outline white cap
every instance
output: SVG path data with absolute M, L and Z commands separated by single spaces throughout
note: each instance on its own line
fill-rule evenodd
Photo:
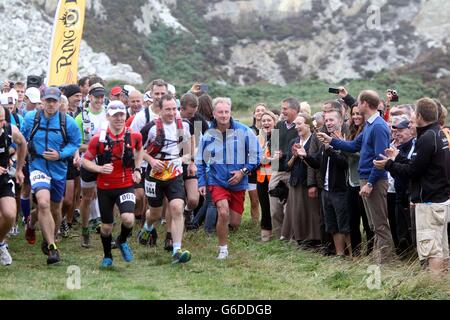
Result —
M 153 99 L 151 95 L 151 91 L 147 91 L 147 93 L 146 91 L 143 97 L 143 101 L 146 102 L 148 101 L 153 102 Z
M 114 100 L 116 101 L 111 101 L 108 105 L 106 111 L 108 115 L 112 116 L 120 112 L 126 114 L 126 106 L 119 100 Z
M 25 95 L 30 101 L 30 102 L 34 104 L 39 103 L 41 102 L 40 91 L 38 88 L 34 87 L 31 87 L 27 89 L 26 88 Z
M 167 85 L 168 92 L 172 94 L 173 96 L 176 92 L 176 87 L 175 89 L 174 85 L 170 84 Z
M 124 85 L 123 88 L 122 92 L 127 96 L 129 96 L 130 93 L 137 90 L 136 89 L 136 88 L 130 85 Z

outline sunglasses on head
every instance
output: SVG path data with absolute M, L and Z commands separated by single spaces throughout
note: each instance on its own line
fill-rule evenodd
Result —
M 108 110 L 125 110 L 125 107 L 124 106 L 116 105 L 112 105 L 114 106 L 110 106 L 109 105 Z

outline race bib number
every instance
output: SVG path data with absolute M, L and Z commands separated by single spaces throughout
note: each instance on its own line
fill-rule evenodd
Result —
M 42 172 L 38 170 L 35 170 L 30 173 L 30 179 L 31 185 L 34 185 L 40 183 L 44 183 L 50 185 L 51 181 L 51 179 L 49 176 Z
M 145 192 L 147 197 L 156 198 L 156 182 L 151 182 L 147 180 L 145 180 Z
M 122 203 L 130 201 L 134 203 L 136 203 L 135 198 L 135 194 L 133 193 L 125 193 L 120 196 L 120 203 Z

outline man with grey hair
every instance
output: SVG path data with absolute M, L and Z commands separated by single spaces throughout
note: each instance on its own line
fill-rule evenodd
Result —
M 289 143 L 292 139 L 296 138 L 298 134 L 295 128 L 294 120 L 296 119 L 300 109 L 300 104 L 295 98 L 286 98 L 281 103 L 281 110 L 284 120 L 277 123 L 274 129 L 274 134 L 272 134 L 272 147 L 271 154 L 273 155 L 272 166 L 273 171 L 269 185 L 269 194 L 273 193 L 273 190 L 284 184 L 287 189 L 290 173 L 286 172 L 285 161 Z M 278 197 L 270 195 L 269 199 L 270 203 L 270 210 L 272 218 L 272 231 L 274 236 L 279 239 L 281 236 L 281 229 L 284 217 L 284 203 L 281 203 Z M 278 137 L 273 135 L 278 133 Z
M 208 186 L 212 198 L 217 207 L 218 215 L 216 230 L 219 242 L 219 260 L 227 259 L 228 253 L 227 241 L 229 228 L 236 229 L 240 224 L 244 208 L 245 192 L 248 186 L 248 179 L 247 175 L 259 165 L 261 149 L 256 136 L 250 128 L 233 120 L 231 116 L 231 99 L 219 97 L 213 100 L 213 109 L 214 119 L 209 130 L 202 137 L 195 160 L 198 168 L 198 181 L 199 191 L 202 196 L 206 196 L 206 186 Z

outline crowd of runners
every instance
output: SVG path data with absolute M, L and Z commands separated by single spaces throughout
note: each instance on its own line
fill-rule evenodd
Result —
M 447 109 L 436 99 L 424 98 L 410 104 L 398 104 L 396 91 L 388 90 L 383 100 L 377 92 L 365 89 L 355 98 L 343 87 L 336 89 L 333 98 L 324 102 L 321 111 L 313 114 L 308 103 L 289 97 L 276 106 L 259 103 L 252 109 L 253 121 L 251 127 L 232 117 L 232 100 L 226 97 L 209 97 L 207 85 L 195 83 L 188 92 L 178 95 L 174 86 L 161 79 L 150 82 L 143 92 L 130 85 L 116 86 L 108 90 L 105 81 L 97 76 L 82 77 L 77 84 L 45 87 L 38 77 L 31 77 L 25 82 L 4 81 L 0 101 L 0 265 L 11 265 L 13 256 L 22 254 L 8 248 L 8 238 L 24 234 L 25 239 L 31 246 L 37 242 L 37 229 L 42 235 L 40 245 L 49 265 L 60 262 L 64 240 L 71 233 L 80 232 L 80 245 L 89 250 L 92 238 L 99 234 L 104 251 L 101 266 L 105 268 L 113 265 L 112 249 L 118 248 L 124 261 L 130 262 L 134 259 L 132 245 L 155 246 L 160 242 L 172 255 L 172 263 L 185 263 L 191 259 L 191 252 L 182 248 L 184 232 L 198 230 L 204 223 L 204 232 L 217 235 L 219 260 L 229 256 L 228 239 L 241 223 L 246 192 L 250 201 L 250 216 L 261 228 L 260 241 L 294 241 L 303 249 L 350 259 L 371 254 L 378 265 L 417 256 L 425 269 L 436 271 L 448 270 L 448 230 L 450 199 L 450 131 L 446 126 Z M 158 239 L 157 224 L 165 225 L 164 241 Z M 133 227 L 139 230 L 132 236 Z

